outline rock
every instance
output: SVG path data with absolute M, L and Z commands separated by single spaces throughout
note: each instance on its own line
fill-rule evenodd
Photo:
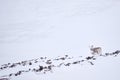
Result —
M 10 80 L 7 78 L 0 78 L 0 80 Z

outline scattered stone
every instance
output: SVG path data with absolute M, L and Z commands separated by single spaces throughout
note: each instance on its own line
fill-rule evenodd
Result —
M 63 57 L 58 56 L 60 57 L 55 59 L 50 59 L 46 60 L 44 60 L 48 58 L 46 57 L 41 57 L 37 59 L 28 60 L 15 63 L 9 63 L 1 65 L 0 70 L 0 71 L 5 69 L 14 68 L 19 65 L 20 66 L 29 66 L 34 64 L 35 63 L 39 63 L 37 62 L 41 63 L 40 62 L 47 64 L 45 66 L 39 65 L 38 67 L 40 68 L 30 68 L 27 70 L 21 70 L 15 73 L 11 73 L 5 77 L 7 77 L 18 76 L 24 73 L 31 72 L 36 72 L 45 73 L 43 74 L 47 73 L 47 72 L 52 70 L 54 66 L 55 67 L 68 66 L 69 66 L 81 63 L 87 62 L 91 64 L 91 65 L 95 65 L 93 64 L 93 60 L 96 60 L 96 57 L 92 56 L 89 56 L 84 59 L 75 61 L 70 61 L 72 62 L 64 63 L 67 61 L 65 60 L 74 59 L 73 57 L 71 58 L 67 56 L 69 55 L 66 55 Z M 103 56 L 103 54 L 99 56 L 102 57 L 113 56 L 117 56 L 120 52 L 120 50 L 118 50 L 112 53 L 105 53 Z M 61 61 L 61 63 L 55 64 L 54 65 L 54 61 L 59 61 L 57 62 Z M 7 78 L 1 78 L 0 80 L 10 80 Z M 41 60 L 43 61 L 38 61 Z

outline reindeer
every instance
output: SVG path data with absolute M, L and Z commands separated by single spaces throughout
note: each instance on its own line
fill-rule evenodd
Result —
M 93 45 L 91 45 L 90 47 L 90 51 L 91 50 L 93 55 L 101 55 L 102 51 L 101 47 L 93 47 Z

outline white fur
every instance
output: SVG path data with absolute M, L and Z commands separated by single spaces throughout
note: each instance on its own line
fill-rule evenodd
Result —
M 101 55 L 102 51 L 102 48 L 100 47 L 93 47 L 93 45 L 91 45 L 90 48 L 92 54 L 95 55 Z

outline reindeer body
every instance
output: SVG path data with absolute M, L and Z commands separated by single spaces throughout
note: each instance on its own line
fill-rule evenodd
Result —
M 91 50 L 93 55 L 101 55 L 102 51 L 101 47 L 93 47 L 93 44 L 90 48 L 90 50 Z

